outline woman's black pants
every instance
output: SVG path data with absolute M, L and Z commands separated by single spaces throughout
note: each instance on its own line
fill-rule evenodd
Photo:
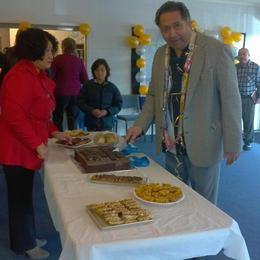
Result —
M 8 198 L 8 207 L 10 246 L 13 251 L 18 254 L 23 254 L 27 250 L 36 247 L 35 236 L 35 227 L 34 214 L 32 194 L 33 192 L 33 183 L 35 171 L 29 170 L 19 166 L 8 166 L 4 165 L 3 168 L 5 175 L 7 184 Z

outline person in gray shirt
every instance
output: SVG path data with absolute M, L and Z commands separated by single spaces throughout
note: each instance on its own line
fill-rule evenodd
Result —
M 243 139 L 244 141 L 243 150 L 247 151 L 251 149 L 253 145 L 251 145 L 254 140 L 254 122 L 255 104 L 259 102 L 260 92 L 260 72 L 259 65 L 254 62 L 250 60 L 250 55 L 249 50 L 245 48 L 241 48 L 239 51 L 238 56 L 240 62 L 236 65 L 238 81 L 239 90 L 241 95 L 242 107 L 243 132 Z

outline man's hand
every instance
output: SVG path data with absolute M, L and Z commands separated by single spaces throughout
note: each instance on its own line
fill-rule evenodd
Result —
M 226 165 L 230 165 L 239 157 L 239 153 L 233 152 L 226 152 L 225 155 L 226 161 Z
M 174 140 L 171 139 L 169 135 L 165 130 L 163 134 L 163 139 L 166 149 L 166 151 L 168 151 L 172 149 L 172 148 L 176 146 L 176 144 L 179 139 L 180 138 L 177 138 Z
M 254 103 L 256 104 L 260 104 L 260 98 L 257 98 L 256 102 Z
M 133 142 L 134 142 L 135 139 L 142 134 L 142 130 L 143 131 L 141 127 L 136 126 L 129 128 L 129 129 L 125 138 L 126 142 L 126 143 Z
M 38 153 L 38 158 L 43 160 L 47 158 L 48 153 L 48 149 L 46 145 L 44 144 L 39 145 L 36 149 L 37 155 Z

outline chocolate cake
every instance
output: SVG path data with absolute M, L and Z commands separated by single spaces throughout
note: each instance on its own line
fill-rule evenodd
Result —
M 130 160 L 122 154 L 120 152 L 114 151 L 113 150 L 114 148 L 110 146 L 103 146 L 101 147 L 89 147 L 81 149 L 75 150 L 75 160 L 79 162 L 85 171 L 86 173 L 103 172 L 112 171 L 125 170 L 130 169 Z

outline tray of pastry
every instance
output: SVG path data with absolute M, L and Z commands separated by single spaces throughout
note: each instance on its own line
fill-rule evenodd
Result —
M 132 225 L 148 223 L 152 221 L 152 217 L 150 212 L 146 209 L 139 206 L 136 201 L 131 198 L 127 198 L 122 200 L 92 204 L 86 206 L 87 211 L 92 219 L 101 230 L 112 229 L 112 228 L 130 226 Z
M 102 146 L 110 145 L 112 146 L 116 145 L 119 141 L 119 138 L 117 134 L 113 132 L 98 132 L 94 135 L 93 140 L 95 145 Z
M 56 141 L 56 144 L 62 146 L 66 148 L 72 149 L 76 149 L 81 147 L 86 146 L 94 142 L 89 138 L 73 138 L 70 144 L 69 142 L 60 140 Z
M 129 175 L 129 172 L 127 172 L 127 174 L 124 174 L 125 172 L 122 171 L 121 175 L 120 172 L 115 174 L 111 173 L 94 174 L 90 176 L 89 177 L 90 182 L 96 183 L 99 184 L 103 184 L 122 185 L 128 185 L 132 186 L 133 185 L 144 184 L 148 182 L 148 178 L 146 177 L 139 176 L 135 175 Z
M 79 138 L 83 139 L 84 138 L 88 138 L 90 133 L 81 129 L 76 129 L 72 130 L 66 130 L 63 132 L 73 138 Z

